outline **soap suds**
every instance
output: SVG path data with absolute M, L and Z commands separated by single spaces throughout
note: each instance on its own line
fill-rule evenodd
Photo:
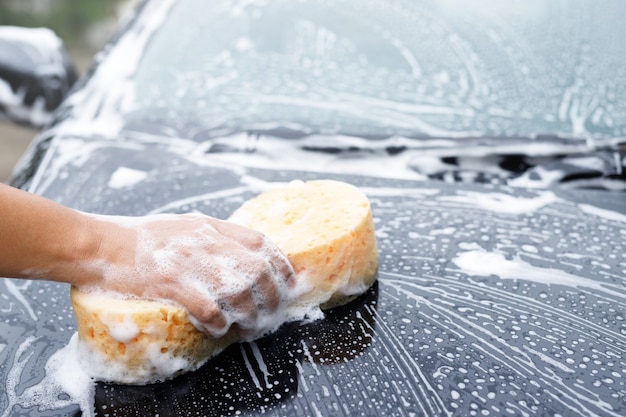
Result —
M 126 315 L 123 321 L 120 322 L 110 318 L 107 314 L 103 314 L 100 318 L 103 322 L 109 329 L 109 334 L 116 340 L 123 343 L 128 343 L 134 339 L 139 333 L 139 328 L 130 315 Z
M 33 337 L 27 338 L 20 346 L 15 355 L 15 362 L 7 378 L 5 385 L 7 392 L 8 402 L 5 412 L 0 417 L 9 417 L 13 411 L 13 407 L 18 405 L 23 408 L 29 408 L 36 407 L 40 410 L 60 410 L 77 404 L 85 417 L 94 416 L 95 381 L 84 371 L 84 365 L 81 361 L 82 356 L 79 351 L 78 340 L 78 335 L 74 334 L 67 345 L 54 353 L 48 360 L 45 366 L 45 377 L 36 385 L 28 387 L 23 392 L 18 393 L 17 386 L 33 351 L 29 353 L 27 357 L 21 358 L 29 348 L 37 339 Z
M 295 275 L 290 263 L 273 242 L 258 232 L 234 241 L 222 238 L 238 232 L 238 226 L 197 214 L 178 215 L 162 214 L 138 218 L 122 218 L 114 216 L 94 216 L 101 221 L 112 222 L 132 232 L 136 239 L 135 261 L 130 265 L 93 265 L 93 268 L 103 268 L 104 286 L 82 286 L 81 292 L 131 301 L 136 297 L 184 308 L 183 301 L 196 300 L 189 308 L 197 307 L 199 298 L 214 305 L 217 316 L 212 315 L 203 303 L 202 312 L 208 317 L 194 317 L 195 310 L 187 310 L 189 321 L 199 330 L 216 339 L 224 337 L 235 324 L 240 340 L 253 340 L 272 332 L 285 322 L 321 317 L 318 300 L 302 303 L 297 302 L 302 294 L 310 292 L 311 286 L 304 276 Z M 136 384 L 168 379 L 179 373 L 195 370 L 223 348 L 218 345 L 208 351 L 205 357 L 185 357 L 166 348 L 159 341 L 168 337 L 169 333 L 159 337 L 155 332 L 163 330 L 146 328 L 152 326 L 137 320 L 132 312 L 120 316 L 101 311 L 99 307 L 83 304 L 77 312 L 78 321 L 90 319 L 78 317 L 78 313 L 85 307 L 84 315 L 95 314 L 106 327 L 111 338 L 123 344 L 112 349 L 124 349 L 124 355 L 118 357 L 115 353 L 102 353 L 90 341 L 80 342 L 86 359 L 82 361 L 87 372 L 96 379 Z M 137 353 L 145 359 L 139 368 L 129 370 L 126 362 Z M 175 235 L 162 236 L 154 233 L 164 227 L 178 231 Z M 124 288 L 133 295 L 118 294 L 110 291 L 115 288 Z M 144 352 L 131 353 L 136 351 L 136 343 L 146 344 Z M 152 222 L 159 222 L 160 228 L 151 228 Z M 176 278 L 176 284 L 170 288 L 172 276 Z M 173 290 L 178 299 L 171 300 Z M 153 334 L 142 338 L 141 334 Z
M 22 45 L 20 52 L 29 56 L 32 61 L 38 64 L 36 75 L 41 78 L 46 77 L 57 80 L 62 79 L 66 72 L 63 61 L 62 48 L 62 41 L 54 32 L 46 28 L 27 28 L 12 26 L 0 26 L 0 39 L 11 41 L 15 46 Z M 25 83 L 14 92 L 11 84 L 0 78 L 0 101 L 3 105 L 3 112 L 10 118 L 28 122 L 35 126 L 42 126 L 51 119 L 51 112 L 46 109 L 45 97 L 38 97 L 30 104 L 26 104 L 28 101 L 27 96 L 32 95 Z M 49 87 L 46 82 L 45 88 Z M 51 83 L 53 81 L 45 80 Z
M 119 167 L 111 176 L 107 185 L 111 188 L 120 189 L 120 188 L 129 187 L 133 186 L 142 181 L 148 176 L 147 172 L 129 168 L 125 167 Z
M 550 284 L 589 288 L 619 297 L 623 297 L 623 290 L 616 286 L 602 283 L 589 279 L 580 277 L 557 269 L 536 267 L 516 257 L 508 260 L 503 254 L 481 250 L 472 250 L 459 253 L 452 261 L 465 273 L 469 275 L 482 276 L 495 275 L 502 279 L 519 279 L 536 282 L 543 284 Z
M 162 352 L 160 343 L 152 343 L 145 346 L 144 361 L 138 363 L 131 369 L 122 361 L 113 361 L 99 350 L 80 340 L 76 333 L 72 338 L 76 338 L 76 345 L 74 349 L 77 359 L 86 374 L 100 380 L 109 381 L 125 384 L 138 384 L 138 380 L 144 383 L 162 381 L 171 378 L 182 371 L 192 371 L 197 369 L 205 363 L 203 362 L 192 361 L 187 358 L 175 355 L 170 352 Z
M 261 285 L 269 285 L 277 291 L 281 305 L 291 298 L 289 286 L 283 280 L 283 274 L 287 271 L 280 271 L 273 260 L 282 259 L 285 266 L 290 265 L 283 254 L 265 237 L 258 248 L 249 249 L 238 243 L 231 244 L 218 239 L 219 232 L 213 225 L 207 222 L 205 216 L 189 214 L 182 219 L 174 215 L 163 214 L 144 218 L 122 219 L 115 217 L 99 217 L 105 221 L 113 221 L 136 232 L 137 240 L 135 262 L 133 266 L 126 266 L 107 265 L 103 275 L 109 284 L 118 285 L 120 277 L 124 277 L 126 285 L 137 285 L 142 282 L 149 282 L 157 277 L 176 277 L 180 288 L 192 289 L 219 304 L 225 316 L 226 322 L 223 328 L 203 326 L 202 330 L 217 338 L 224 335 L 231 323 L 236 323 L 249 334 L 259 336 L 271 330 L 274 326 L 268 328 L 267 315 L 275 322 L 280 322 L 279 317 L 283 313 L 280 308 L 273 312 L 264 310 L 264 306 L 270 304 L 263 292 L 255 293 L 257 305 L 261 310 L 254 321 L 242 322 L 243 317 L 249 318 L 249 312 L 240 310 L 240 306 L 231 305 L 227 300 L 244 293 L 249 288 L 255 288 Z M 178 229 L 180 233 L 165 240 L 150 228 L 150 222 L 160 222 L 162 226 Z M 158 295 L 160 290 L 153 288 L 146 288 L 142 297 L 155 300 L 167 298 Z M 259 278 L 256 271 L 267 271 L 268 283 L 252 282 Z M 120 327 L 120 337 L 127 336 L 123 333 L 132 333 L 128 327 Z M 89 291 L 98 291 L 98 288 L 85 288 Z M 194 262 L 182 262 L 185 258 Z M 136 282 L 128 282 L 133 276 Z
M 439 197 L 439 200 L 449 202 L 456 202 L 471 205 L 483 209 L 506 214 L 522 214 L 531 213 L 543 207 L 561 201 L 554 193 L 548 191 L 537 193 L 537 197 L 517 197 L 501 193 L 485 193 L 465 191 L 461 191 L 455 196 L 445 196 Z
M 38 318 L 28 300 L 23 295 L 21 291 L 26 290 L 30 285 L 32 281 L 25 280 L 19 287 L 13 281 L 9 280 L 4 280 L 6 285 L 7 289 L 11 295 L 23 305 L 30 317 L 33 321 L 37 321 Z
M 626 223 L 626 215 L 611 210 L 603 209 L 591 205 L 583 204 L 579 204 L 578 206 L 580 210 L 586 213 L 610 220 Z
M 311 182 L 293 181 L 275 193 L 264 195 L 242 206 L 227 223 L 198 214 L 177 215 L 164 214 L 134 218 L 95 216 L 99 221 L 115 223 L 124 228 L 123 235 L 136 240 L 135 261 L 103 265 L 104 283 L 82 288 L 72 293 L 80 333 L 87 345 L 85 365 L 90 375 L 101 380 L 138 384 L 168 379 L 178 373 L 194 370 L 226 346 L 236 340 L 251 341 L 273 332 L 283 323 L 323 317 L 320 306 L 328 307 L 367 291 L 375 277 L 376 251 L 368 199 L 356 187 L 336 181 Z M 280 216 L 271 216 L 273 220 L 289 217 L 289 222 L 280 221 L 268 229 L 259 226 L 255 232 L 244 233 L 235 216 L 250 210 L 264 218 L 269 211 L 277 211 Z M 106 309 L 108 291 L 122 290 L 115 301 L 123 303 L 120 315 L 113 306 L 110 315 Z M 181 312 L 176 307 L 188 308 L 177 322 L 182 325 L 171 327 L 168 318 L 159 316 L 171 311 Z M 212 338 L 215 344 L 197 333 L 179 329 L 193 329 L 183 317 L 188 317 L 192 325 Z M 134 304 L 134 298 L 124 301 L 127 293 L 134 297 L 154 301 L 158 304 Z M 296 236 L 300 234 L 317 238 L 304 246 Z M 309 210 L 312 195 L 319 195 L 318 210 Z M 290 253 L 310 259 L 309 264 L 286 257 Z M 155 324 L 142 311 L 145 306 L 147 314 L 155 313 L 161 319 Z M 319 235 L 310 232 L 326 222 L 327 230 Z M 141 369 L 128 369 L 128 364 L 141 362 Z M 93 332 L 89 320 L 105 330 Z M 206 342 L 207 349 L 200 354 L 197 349 Z M 362 256 L 362 265 L 352 258 Z M 166 337 L 173 345 L 163 344 Z M 354 210 L 345 210 L 360 202 Z M 163 229 L 177 232 L 163 234 Z

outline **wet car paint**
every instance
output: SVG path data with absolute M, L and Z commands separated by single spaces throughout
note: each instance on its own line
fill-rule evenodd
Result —
M 351 305 L 329 312 L 325 319 L 314 323 L 294 323 L 254 343 L 235 345 L 197 371 L 161 384 L 139 387 L 97 384 L 94 396 L 95 415 L 441 415 L 620 416 L 626 414 L 626 250 L 626 195 L 622 192 L 571 189 L 549 180 L 538 164 L 540 188 L 526 188 L 530 181 L 489 181 L 462 184 L 442 174 L 439 182 L 424 174 L 435 162 L 416 158 L 427 140 L 450 149 L 464 137 L 397 138 L 381 135 L 368 142 L 340 131 L 324 134 L 300 125 L 289 125 L 289 135 L 276 133 L 277 122 L 261 129 L 254 120 L 230 127 L 210 126 L 199 135 L 154 123 L 148 132 L 145 124 L 125 122 L 116 111 L 125 107 L 115 97 L 127 83 L 116 81 L 120 73 L 111 72 L 127 47 L 140 54 L 159 20 L 122 39 L 56 114 L 56 123 L 43 132 L 15 175 L 13 183 L 79 210 L 105 214 L 135 215 L 197 211 L 224 219 L 243 202 L 275 184 L 297 179 L 332 178 L 347 181 L 363 189 L 371 200 L 380 251 L 379 283 Z M 60 410 L 37 409 L 28 389 L 40 385 L 49 359 L 67 344 L 76 329 L 66 285 L 5 279 L 0 282 L 0 377 L 7 382 L 0 392 L 0 411 L 6 415 L 23 412 L 30 415 L 79 414 L 79 408 L 67 394 Z M 608 176 L 617 173 L 624 162 L 618 148 L 606 150 Z M 554 121 L 568 133 L 575 133 L 577 115 L 567 111 L 565 119 Z M 168 2 L 149 2 L 143 9 L 165 18 Z M 415 146 L 407 152 L 388 152 L 380 140 Z M 617 137 L 624 127 L 617 122 L 608 134 L 603 124 L 596 139 Z M 441 127 L 458 125 L 431 115 L 425 118 Z M 583 96 L 570 96 L 563 108 L 575 108 Z M 134 62 L 129 62 L 122 78 L 132 73 Z M 535 142 L 515 145 L 521 150 Z M 453 37 L 458 47 L 463 38 Z M 619 114 L 620 102 L 612 108 Z
M 618 416 L 624 412 L 626 338 L 624 280 L 626 221 L 623 194 L 600 191 L 570 191 L 522 190 L 496 186 L 474 186 L 338 175 L 334 177 L 360 186 L 371 199 L 381 257 L 378 285 L 351 305 L 333 311 L 321 322 L 287 325 L 276 334 L 253 343 L 235 345 L 196 372 L 164 383 L 139 388 L 99 384 L 96 390 L 97 415 L 187 415 L 254 414 L 287 415 L 551 415 L 595 415 Z M 41 183 L 42 194 L 81 210 L 122 214 L 198 211 L 223 218 L 246 200 L 277 182 L 325 177 L 324 173 L 253 169 L 195 162 L 145 145 L 105 143 L 78 164 L 75 159 L 41 168 L 55 167 L 55 181 Z M 5 388 L 17 400 L 22 389 L 37 382 L 47 358 L 67 341 L 75 329 L 66 287 L 52 283 L 3 280 L 8 291 L 2 296 L 4 373 L 20 373 L 19 384 Z M 120 167 L 151 172 L 150 176 L 123 186 L 108 186 Z

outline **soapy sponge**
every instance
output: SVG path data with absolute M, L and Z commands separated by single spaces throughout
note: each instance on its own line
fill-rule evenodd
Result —
M 294 182 L 262 194 L 247 202 L 232 214 L 229 221 L 261 231 L 278 246 L 289 259 L 304 290 L 289 308 L 308 310 L 312 305 L 330 308 L 344 304 L 366 291 L 376 279 L 378 262 L 376 241 L 370 204 L 366 196 L 356 187 L 342 182 L 327 180 Z M 239 340 L 238 336 L 232 329 L 219 339 L 208 337 L 193 325 L 184 309 L 175 305 L 156 301 L 116 298 L 108 294 L 82 291 L 72 286 L 71 297 L 77 321 L 79 348 L 88 366 L 88 372 L 96 379 L 129 384 L 143 384 L 168 379 L 180 373 L 196 369 L 231 344 Z
M 372 285 L 376 277 L 377 265 L 377 249 L 372 216 L 369 200 L 358 188 L 342 182 L 327 180 L 305 182 L 295 182 L 283 187 L 266 192 L 247 202 L 230 216 L 229 221 L 263 232 L 279 247 L 288 258 L 297 273 L 313 286 L 312 292 L 303 297 L 302 302 L 313 300 L 327 309 L 346 303 L 363 292 Z

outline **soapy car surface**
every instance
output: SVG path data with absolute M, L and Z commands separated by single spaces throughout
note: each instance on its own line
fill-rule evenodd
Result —
M 87 212 L 118 215 L 202 212 L 224 219 L 245 201 L 274 186 L 294 180 L 333 178 L 353 184 L 365 192 L 372 204 L 380 255 L 378 283 L 361 298 L 316 322 L 289 326 L 267 338 L 234 346 L 196 372 L 163 384 L 135 388 L 98 383 L 88 395 L 47 377 L 76 330 L 66 287 L 49 282 L 0 281 L 0 416 L 26 411 L 32 415 L 78 414 L 81 407 L 100 415 L 324 415 L 434 415 L 623 416 L 626 412 L 625 258 L 626 216 L 623 138 L 626 134 L 624 26 L 624 5 L 622 1 L 528 2 L 504 5 L 494 0 L 471 5 L 461 1 L 216 1 L 146 1 L 63 104 L 17 168 L 11 183 Z M 84 389 L 90 385 L 65 372 L 57 375 Z M 56 394 L 46 404 L 38 393 Z

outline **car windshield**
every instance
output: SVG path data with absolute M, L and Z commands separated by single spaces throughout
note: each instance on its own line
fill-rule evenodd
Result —
M 279 129 L 380 138 L 389 136 L 455 138 L 486 136 L 505 137 L 534 137 L 547 134 L 564 138 L 609 139 L 626 135 L 626 101 L 620 99 L 626 92 L 625 9 L 617 2 L 547 2 L 539 0 L 503 4 L 494 0 L 470 5 L 461 0 L 429 1 L 346 0 L 338 1 L 221 1 L 185 0 L 174 3 L 165 20 L 148 43 L 135 75 L 133 101 L 127 107 L 132 119 L 164 124 L 181 136 L 205 139 L 224 129 Z
M 387 177 L 497 183 L 541 188 L 557 183 L 572 182 L 581 187 L 626 189 L 626 99 L 626 87 L 625 10 L 621 1 L 546 2 L 539 0 L 502 4 L 495 0 L 467 3 L 461 0 L 430 1 L 396 0 L 226 0 L 207 2 L 200 0 L 157 0 L 144 3 L 142 10 L 100 56 L 92 73 L 66 102 L 56 133 L 67 136 L 145 139 L 172 147 L 174 152 L 201 155 L 249 166 L 378 175 Z

